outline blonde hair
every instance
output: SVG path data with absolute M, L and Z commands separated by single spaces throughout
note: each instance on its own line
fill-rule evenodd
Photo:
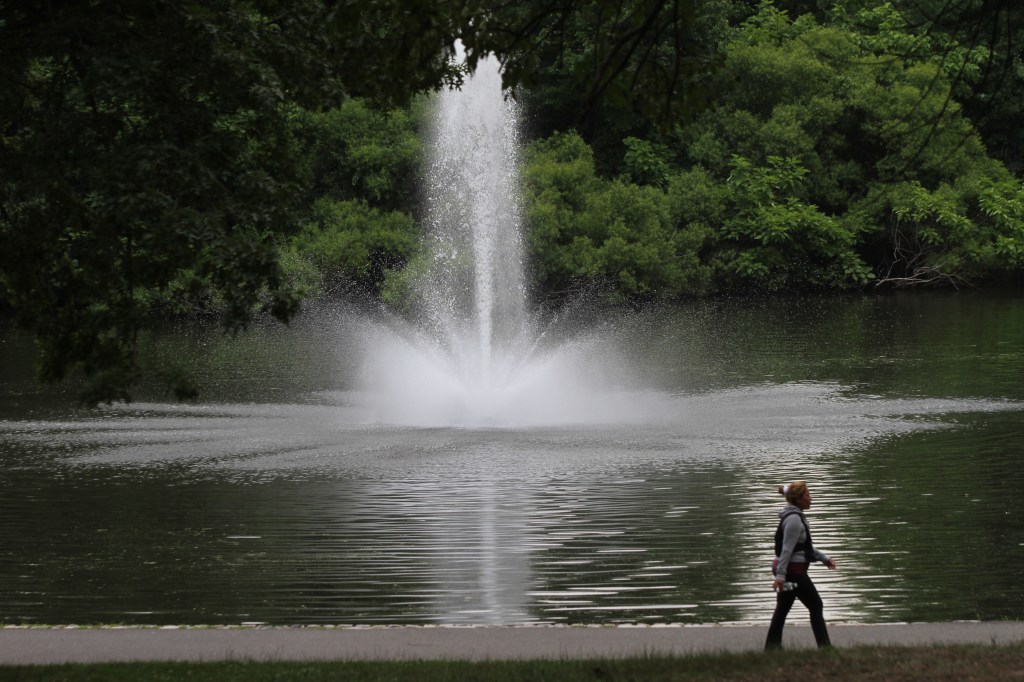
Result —
M 797 481 L 794 481 L 785 485 L 780 485 L 777 489 L 778 493 L 785 496 L 787 502 L 793 503 L 802 496 L 807 490 L 807 486 L 805 482 L 801 480 Z

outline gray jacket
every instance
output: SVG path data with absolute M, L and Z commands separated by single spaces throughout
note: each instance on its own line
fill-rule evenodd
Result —
M 803 563 L 810 563 L 811 561 L 803 551 L 794 551 L 796 545 L 807 541 L 807 532 L 798 513 L 789 513 L 793 511 L 800 512 L 799 508 L 794 505 L 788 504 L 779 513 L 780 520 L 784 515 L 789 514 L 782 522 L 783 528 L 782 550 L 778 558 L 778 562 L 775 574 L 775 579 L 784 579 L 790 562 Z M 813 561 L 827 563 L 830 559 L 828 555 L 819 551 L 814 547 L 813 552 Z

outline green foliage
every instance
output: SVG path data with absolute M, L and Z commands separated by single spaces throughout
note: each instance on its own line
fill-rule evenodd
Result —
M 323 198 L 316 202 L 312 211 L 312 218 L 290 242 L 282 261 L 291 269 L 287 271 L 307 297 L 321 295 L 334 289 L 354 283 L 372 291 L 377 291 L 389 270 L 401 268 L 417 249 L 418 235 L 413 219 L 407 214 L 399 212 L 384 212 L 361 201 Z
M 106 12 L 72 4 L 37 15 L 9 8 L 3 28 L 5 91 L 0 103 L 2 208 L 0 226 L 0 282 L 20 324 L 35 331 L 40 340 L 40 377 L 55 381 L 79 367 L 91 382 L 86 399 L 126 398 L 126 388 L 138 374 L 133 361 L 136 333 L 151 324 L 139 292 L 162 292 L 186 270 L 205 281 L 224 301 L 224 321 L 231 330 L 243 327 L 258 307 L 286 320 L 297 304 L 280 279 L 273 233 L 290 230 L 295 222 L 289 209 L 295 189 L 296 168 L 282 102 L 297 42 L 306 41 L 301 28 L 272 23 L 251 11 L 214 13 L 190 4 L 155 13 Z
M 845 2 L 849 11 L 837 11 L 833 20 L 872 41 L 877 51 L 900 57 L 907 54 L 922 62 L 929 58 L 939 61 L 944 74 L 952 82 L 952 91 L 977 128 L 990 152 L 1018 175 L 1024 165 L 1024 131 L 1019 123 L 1024 112 L 1024 66 L 1019 47 L 1024 41 L 1024 4 L 1012 2 L 992 2 L 985 0 L 892 0 L 892 2 Z
M 968 285 L 978 281 L 1018 281 L 1024 262 L 1022 248 L 1024 242 L 1024 185 L 1004 175 L 1002 179 L 966 177 L 930 190 L 915 181 L 889 186 L 868 199 L 878 212 L 887 216 L 887 232 L 892 251 L 892 262 L 882 281 L 897 286 L 913 284 Z
M 737 40 L 753 45 L 773 45 L 777 47 L 785 44 L 797 38 L 810 27 L 816 25 L 814 18 L 811 14 L 800 14 L 796 21 L 791 20 L 788 10 L 778 8 L 773 0 L 761 0 L 758 4 L 756 11 L 741 24 L 741 31 Z
M 357 94 L 383 105 L 407 103 L 415 93 L 458 80 L 461 74 L 446 60 L 446 52 L 481 4 L 359 1 L 340 5 L 312 0 L 224 0 L 213 5 L 162 2 L 128 5 L 103 0 L 95 3 L 0 4 L 0 212 L 0 291 L 19 325 L 39 338 L 40 378 L 54 381 L 81 370 L 90 383 L 86 401 L 124 399 L 138 375 L 134 355 L 138 332 L 159 325 L 162 311 L 215 301 L 227 329 L 239 330 L 261 311 L 287 321 L 299 303 L 278 262 L 278 245 L 301 225 L 306 154 L 293 133 L 300 108 L 336 105 Z M 351 191 L 401 203 L 410 146 L 399 120 L 373 143 L 345 147 Z M 363 131 L 380 122 L 354 105 L 339 112 L 338 118 L 360 119 Z M 317 124 L 342 126 L 327 113 Z M 190 302 L 177 300 L 182 291 L 194 296 Z
M 577 136 L 556 136 L 535 146 L 529 169 L 531 237 L 541 286 L 560 291 L 578 279 L 610 281 L 623 296 L 677 295 L 710 290 L 767 291 L 858 288 L 873 280 L 891 285 L 1011 280 L 1019 270 L 1019 221 L 1013 218 L 1017 191 L 1000 164 L 991 159 L 954 95 L 979 76 L 988 54 L 983 47 L 962 45 L 946 33 L 916 33 L 904 14 L 885 3 L 867 3 L 849 16 L 837 11 L 830 26 L 821 26 L 813 13 L 793 18 L 770 2 L 764 3 L 736 29 L 709 84 L 719 95 L 714 105 L 689 122 L 681 120 L 671 138 L 653 132 L 623 136 L 621 162 L 604 165 L 620 169 L 617 182 L 603 179 L 593 151 Z M 639 245 L 649 243 L 683 258 L 658 260 Z M 676 262 L 686 262 L 686 277 L 674 268 Z M 663 237 L 671 224 L 673 239 Z
M 421 248 L 409 258 L 404 267 L 400 268 L 388 269 L 384 274 L 384 280 L 380 287 L 380 299 L 387 305 L 389 309 L 403 314 L 412 314 L 416 306 L 421 300 L 417 288 L 417 284 L 426 280 L 429 275 L 430 265 L 430 258 Z
M 983 267 L 998 270 L 1007 262 L 1018 270 L 1024 268 L 1024 183 L 1010 178 L 1000 181 L 987 183 L 982 186 L 978 196 L 978 208 L 991 222 L 992 238 L 980 248 L 976 256 L 977 262 Z
M 522 85 L 521 93 L 539 137 L 575 129 L 593 148 L 598 171 L 605 176 L 622 172 L 623 139 L 631 136 L 649 140 L 657 131 L 669 130 L 677 119 L 706 104 L 713 94 L 706 81 L 706 73 L 720 60 L 720 51 L 728 34 L 728 21 L 744 10 L 746 0 L 678 0 L 671 2 L 633 0 L 612 4 L 598 0 L 572 0 L 556 4 L 535 0 L 503 4 L 491 24 L 505 35 L 507 80 Z M 514 26 L 534 26 L 541 39 L 523 49 L 523 33 Z
M 978 50 L 960 49 L 947 38 L 913 35 L 901 15 L 885 4 L 873 4 L 851 20 L 821 27 L 808 14 L 795 21 L 769 3 L 762 3 L 760 10 L 739 28 L 714 81 L 721 95 L 716 105 L 676 134 L 691 164 L 702 167 L 726 187 L 727 217 L 722 220 L 715 259 L 717 278 L 726 286 L 757 283 L 758 288 L 859 286 L 870 277 L 868 266 L 886 283 L 938 282 L 930 273 L 942 272 L 944 277 L 996 279 L 1012 276 L 1016 263 L 991 255 L 993 218 L 979 208 L 980 187 L 1002 181 L 1007 171 L 988 158 L 977 133 L 954 98 L 949 68 L 962 72 L 980 59 Z
M 414 204 L 417 187 L 417 172 L 421 164 L 422 144 L 410 112 L 405 109 L 380 110 L 371 107 L 362 99 L 348 99 L 341 106 L 318 112 L 298 111 L 293 124 L 308 165 L 305 193 L 310 203 L 321 197 L 329 197 L 341 200 L 364 200 L 375 206 L 391 210 L 406 210 Z
M 678 229 L 671 219 L 668 194 L 655 187 L 644 187 L 618 180 L 607 181 L 596 176 L 592 152 L 579 135 L 570 133 L 534 143 L 528 150 L 525 173 L 531 259 L 536 284 L 543 291 L 563 294 L 584 281 L 611 284 L 623 297 L 644 299 L 674 297 L 702 291 L 707 287 L 708 269 L 699 263 L 697 252 L 704 238 L 703 229 Z
M 632 181 L 638 184 L 644 184 L 662 187 L 666 185 L 670 168 L 668 161 L 669 156 L 668 149 L 663 145 L 632 137 L 627 137 L 623 142 L 627 150 L 624 157 L 624 165 Z
M 862 285 L 872 278 L 871 270 L 853 250 L 856 234 L 841 222 L 798 198 L 808 171 L 795 158 L 767 157 L 767 166 L 755 167 L 745 158 L 735 155 L 725 193 L 729 216 L 723 222 L 719 238 L 716 260 L 724 286 L 736 285 L 767 291 L 807 287 L 840 289 Z

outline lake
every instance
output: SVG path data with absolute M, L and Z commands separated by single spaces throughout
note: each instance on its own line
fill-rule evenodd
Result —
M 0 621 L 9 624 L 268 624 L 767 623 L 774 603 L 769 574 L 780 483 L 806 478 L 815 498 L 808 516 L 817 545 L 837 559 L 839 570 L 812 569 L 830 621 L 867 622 L 1024 619 L 1024 294 L 1000 292 L 924 292 L 830 298 L 702 301 L 609 320 L 595 331 L 602 353 L 577 353 L 572 361 L 596 382 L 549 403 L 543 394 L 474 422 L 442 417 L 414 380 L 404 392 L 406 411 L 389 411 L 388 395 L 369 395 L 365 354 L 355 351 L 365 323 L 339 308 L 306 313 L 290 327 L 261 325 L 234 339 L 199 326 L 185 326 L 144 343 L 147 364 L 188 363 L 204 383 L 200 402 L 177 404 L 154 386 L 142 386 L 134 403 L 87 409 L 75 407 L 73 389 L 37 388 L 32 383 L 30 340 L 3 328 L 0 407 Z

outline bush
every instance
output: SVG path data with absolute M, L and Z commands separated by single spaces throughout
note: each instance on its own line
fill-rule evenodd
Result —
M 353 283 L 373 292 L 378 292 L 389 270 L 402 267 L 418 248 L 418 233 L 413 219 L 407 214 L 395 211 L 386 212 L 370 207 L 366 202 L 328 199 L 317 200 L 314 205 L 311 218 L 283 251 L 282 262 L 288 276 L 309 296 L 321 295 Z

